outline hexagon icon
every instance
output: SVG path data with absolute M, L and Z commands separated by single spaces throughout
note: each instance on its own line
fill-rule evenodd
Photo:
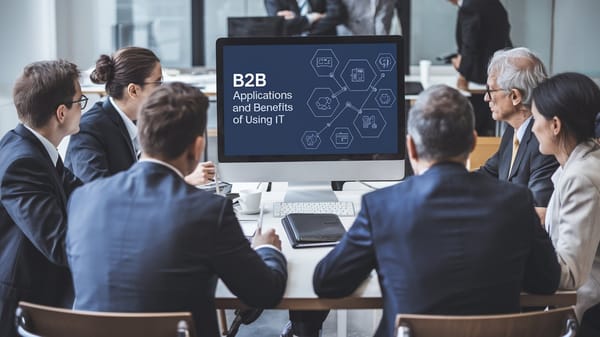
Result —
M 349 128 L 345 127 L 336 127 L 330 137 L 331 142 L 336 149 L 348 149 L 353 141 L 353 136 Z
M 356 117 L 353 122 L 354 125 L 359 135 L 363 138 L 377 138 L 380 136 L 387 124 L 384 118 L 379 109 L 363 109 Z
M 311 65 L 318 77 L 333 77 L 335 70 L 339 64 L 339 61 L 335 55 L 332 49 L 318 49 L 313 56 L 311 60 Z
M 343 69 L 341 73 L 342 82 L 343 81 L 350 91 L 365 91 L 369 89 L 370 85 L 375 78 L 376 74 L 372 67 L 368 61 L 363 59 L 350 59 L 346 64 Z
M 396 98 L 392 90 L 390 89 L 379 89 L 375 97 L 375 100 L 378 106 L 383 108 L 387 108 L 392 107 L 392 106 L 396 100 Z
M 317 131 L 309 130 L 311 131 L 305 131 L 301 137 L 301 141 L 305 149 L 312 150 L 312 149 L 316 149 L 320 146 L 321 141 L 320 137 Z
M 380 53 L 377 58 L 375 62 L 376 66 L 378 70 L 383 72 L 387 72 L 391 71 L 394 67 L 396 63 L 396 61 L 392 54 L 388 53 Z
M 309 97 L 307 103 L 307 105 L 315 117 L 331 117 L 339 105 L 339 101 L 330 88 L 315 88 Z

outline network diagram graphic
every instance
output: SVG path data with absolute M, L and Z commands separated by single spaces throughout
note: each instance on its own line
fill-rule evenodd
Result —
M 305 130 L 301 137 L 302 146 L 308 150 L 316 150 L 324 143 L 322 137 L 326 137 L 327 131 L 333 128 L 328 139 L 336 149 L 349 149 L 357 136 L 360 139 L 379 138 L 386 127 L 387 122 L 380 109 L 392 108 L 397 99 L 391 88 L 379 88 L 379 84 L 396 65 L 395 59 L 391 53 L 379 53 L 374 62 L 374 67 L 368 59 L 347 59 L 339 75 L 335 75 L 336 70 L 341 63 L 332 49 L 317 49 L 309 62 L 317 77 L 331 78 L 331 85 L 327 87 L 318 87 L 314 88 L 306 103 L 315 118 L 323 119 L 323 127 L 318 130 Z M 337 125 L 336 120 L 341 116 L 348 113 L 355 114 L 351 125 Z M 366 93 L 364 100 L 358 104 L 352 102 L 348 99 L 343 99 L 354 93 L 361 92 Z M 376 106 L 366 107 L 367 103 L 373 95 Z

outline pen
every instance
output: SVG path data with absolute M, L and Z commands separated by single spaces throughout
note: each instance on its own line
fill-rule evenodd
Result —
M 260 207 L 260 211 L 258 220 L 257 225 L 257 232 L 260 233 L 262 232 L 262 226 L 264 210 L 263 204 L 261 202 Z

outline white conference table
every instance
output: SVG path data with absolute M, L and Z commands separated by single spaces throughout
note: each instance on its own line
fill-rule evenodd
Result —
M 279 235 L 282 243 L 282 251 L 288 262 L 288 280 L 283 299 L 276 308 L 281 309 L 311 310 L 326 309 L 381 309 L 383 305 L 377 276 L 374 271 L 369 277 L 351 296 L 337 299 L 322 299 L 317 297 L 313 290 L 312 283 L 313 271 L 317 263 L 330 251 L 332 247 L 293 249 L 290 244 L 286 234 L 281 224 L 281 218 L 275 218 L 272 214 L 272 203 L 283 199 L 284 191 L 276 191 L 274 192 L 263 192 L 262 201 L 264 208 L 263 229 L 274 228 Z M 574 305 L 576 301 L 576 291 L 560 291 L 552 295 L 536 295 L 521 293 L 521 306 L 565 306 Z M 216 307 L 220 309 L 231 309 L 244 307 L 240 300 L 233 295 L 221 281 L 219 281 L 215 296 Z M 356 214 L 360 207 L 360 196 L 369 190 L 357 183 L 346 183 L 342 192 L 335 192 L 340 201 L 350 201 L 354 203 Z M 340 217 L 345 227 L 349 228 L 353 222 L 354 217 Z M 257 215 L 252 216 L 242 215 L 239 219 L 257 219 Z M 372 183 L 378 187 L 391 184 L 384 182 L 379 183 Z M 273 189 L 278 189 L 275 183 Z M 249 186 L 255 187 L 256 183 Z

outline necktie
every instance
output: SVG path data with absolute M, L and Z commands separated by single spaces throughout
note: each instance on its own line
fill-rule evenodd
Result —
M 511 160 L 509 171 L 509 176 L 510 176 L 516 156 L 519 146 L 519 141 L 517 137 L 516 130 L 513 136 L 513 146 Z
M 60 156 L 59 156 L 57 161 L 56 164 L 56 169 L 59 177 L 62 177 L 64 172 L 64 165 L 62 160 Z

